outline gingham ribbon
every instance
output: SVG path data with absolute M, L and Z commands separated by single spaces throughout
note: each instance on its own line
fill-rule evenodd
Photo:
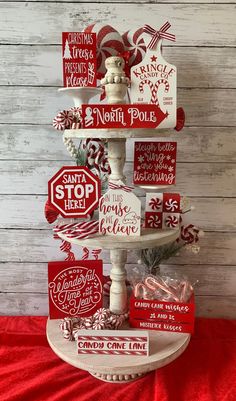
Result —
M 108 187 L 109 185 L 109 189 L 114 189 L 112 190 L 121 189 L 127 192 L 132 192 L 133 188 L 134 189 L 133 187 L 120 184 L 116 184 L 113 182 L 109 182 Z
M 152 38 L 147 47 L 148 48 L 153 49 L 160 38 L 165 39 L 172 41 L 175 41 L 175 35 L 171 34 L 172 33 L 167 33 L 167 31 L 171 26 L 172 25 L 168 22 L 166 22 L 158 31 L 148 25 L 145 25 L 143 29 L 144 32 L 149 34 L 153 37 Z

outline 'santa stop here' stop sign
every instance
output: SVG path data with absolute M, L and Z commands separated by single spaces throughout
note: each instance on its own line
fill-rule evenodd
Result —
M 81 218 L 85 217 L 93 211 L 97 207 L 100 196 L 100 179 L 96 176 L 85 166 L 64 166 L 50 179 L 48 183 L 49 201 L 58 211 L 64 218 L 68 217 Z

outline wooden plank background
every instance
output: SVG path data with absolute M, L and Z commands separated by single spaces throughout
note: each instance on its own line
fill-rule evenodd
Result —
M 91 3 L 84 1 L 7 1 L 0 1 L 0 181 L 0 198 L 1 206 L 0 231 L 1 235 L 0 250 L 0 314 L 47 314 L 47 261 L 63 258 L 58 241 L 53 240 L 51 231 L 44 218 L 43 211 L 47 190 L 47 180 L 62 165 L 72 162 L 61 140 L 61 135 L 51 129 L 51 121 L 57 111 L 71 105 L 70 100 L 57 94 L 57 88 L 62 85 L 61 62 L 61 31 L 79 31 L 96 20 L 113 26 L 123 33 L 129 28 L 140 27 L 146 22 L 155 27 L 170 19 L 177 38 L 176 44 L 165 42 L 164 57 L 178 67 L 178 104 L 184 107 L 187 117 L 185 131 L 170 133 L 170 139 L 178 141 L 177 190 L 191 198 L 196 210 L 187 218 L 204 229 L 205 235 L 201 241 L 201 251 L 197 256 L 184 252 L 168 261 L 161 269 L 166 273 L 187 275 L 195 284 L 198 314 L 203 316 L 236 318 L 236 200 L 236 112 L 236 38 L 235 31 L 236 9 L 235 2 L 228 0 L 163 0 L 156 2 L 143 0 L 127 2 L 123 0 L 112 1 L 104 0 Z M 127 146 L 126 176 L 131 180 L 133 149 L 133 140 L 129 140 Z M 136 266 L 139 255 L 131 251 L 128 258 L 128 273 Z M 105 271 L 109 270 L 109 252 L 104 252 Z M 143 202 L 145 192 L 138 190 Z M 80 257 L 80 249 L 75 251 Z

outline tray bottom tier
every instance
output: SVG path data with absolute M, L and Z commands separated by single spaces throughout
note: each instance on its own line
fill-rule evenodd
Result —
M 65 340 L 62 335 L 59 328 L 59 320 L 52 320 L 48 319 L 47 328 L 47 339 L 52 349 L 61 359 L 75 367 L 85 370 L 98 379 L 108 382 L 117 383 L 133 381 L 152 371 L 162 367 L 173 361 L 181 355 L 187 347 L 190 340 L 190 334 L 155 331 L 149 331 L 150 341 L 150 352 L 149 356 L 139 356 L 119 355 L 115 356 L 103 355 L 77 355 L 76 350 L 76 342 L 70 342 Z M 136 330 L 126 326 L 122 329 Z

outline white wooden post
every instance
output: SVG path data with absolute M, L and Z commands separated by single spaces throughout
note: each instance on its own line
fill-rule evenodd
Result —
M 110 275 L 112 282 L 110 290 L 110 310 L 114 313 L 118 314 L 123 313 L 127 311 L 127 292 L 125 280 L 127 275 L 125 267 L 125 264 L 127 260 L 127 250 L 110 250 L 110 258 L 112 266 L 111 274 Z M 114 240 L 115 242 L 115 237 Z
M 121 180 L 125 182 L 126 178 L 123 173 L 126 157 L 126 140 L 127 139 L 124 138 L 120 139 L 108 139 L 108 159 L 111 169 L 111 173 L 108 180 L 115 181 Z

